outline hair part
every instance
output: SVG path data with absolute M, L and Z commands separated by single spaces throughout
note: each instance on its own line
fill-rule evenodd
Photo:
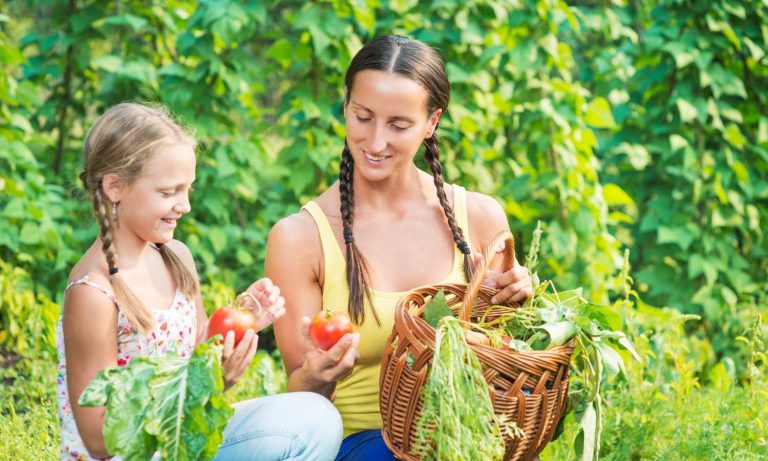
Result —
M 420 41 L 397 35 L 383 35 L 369 42 L 353 57 L 345 76 L 346 97 L 345 105 L 349 103 L 356 75 L 363 70 L 376 70 L 399 74 L 421 84 L 428 93 L 426 112 L 432 115 L 438 108 L 446 112 L 450 98 L 450 86 L 443 61 L 435 50 Z M 341 210 L 346 248 L 346 277 L 349 290 L 348 311 L 354 322 L 359 325 L 364 321 L 364 301 L 366 297 L 378 324 L 379 319 L 371 301 L 370 281 L 367 263 L 355 244 L 353 232 L 354 210 L 354 193 L 353 186 L 354 162 L 346 140 L 340 165 L 339 177 Z M 468 283 L 475 269 L 470 250 L 462 231 L 455 218 L 453 210 L 446 196 L 441 164 L 439 160 L 439 138 L 436 131 L 424 141 L 425 158 L 429 165 L 437 191 L 437 195 L 444 212 L 455 243 L 464 256 L 464 273 Z
M 192 134 L 175 121 L 164 106 L 133 103 L 121 103 L 107 110 L 94 124 L 86 136 L 83 149 L 84 169 L 80 176 L 86 190 L 91 194 L 93 210 L 98 222 L 103 251 L 106 258 L 113 290 L 123 314 L 136 329 L 143 333 L 149 332 L 154 325 L 153 315 L 141 302 L 118 272 L 118 256 L 115 250 L 113 230 L 120 226 L 112 212 L 120 204 L 111 201 L 103 189 L 103 178 L 109 174 L 116 174 L 124 184 L 129 186 L 141 177 L 147 165 L 160 148 L 180 144 L 196 145 Z M 176 285 L 185 295 L 192 297 L 196 295 L 198 285 L 196 277 L 174 252 L 164 245 L 159 245 L 159 252 Z

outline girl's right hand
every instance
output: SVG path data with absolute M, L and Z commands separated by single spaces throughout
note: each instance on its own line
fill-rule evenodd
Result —
M 222 362 L 224 386 L 224 390 L 231 388 L 242 376 L 248 368 L 256 353 L 258 342 L 258 336 L 252 329 L 248 329 L 241 340 L 236 347 L 234 346 L 235 334 L 232 330 L 228 331 L 224 339 L 223 347 Z
M 334 383 L 350 375 L 356 363 L 358 356 L 359 333 L 350 333 L 345 335 L 332 347 L 326 351 L 318 348 L 311 340 L 309 334 L 309 329 L 311 321 L 309 317 L 303 316 L 302 320 L 301 333 L 307 344 L 307 352 L 302 367 L 308 377 L 322 385 Z

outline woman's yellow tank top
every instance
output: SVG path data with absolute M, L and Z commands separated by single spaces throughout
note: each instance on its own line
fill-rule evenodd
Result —
M 406 292 L 385 292 L 373 289 L 371 294 L 381 325 L 377 324 L 367 299 L 365 303 L 365 319 L 363 324 L 355 327 L 355 331 L 360 333 L 359 350 L 359 359 L 351 374 L 337 384 L 334 404 L 342 416 L 345 437 L 361 430 L 380 429 L 382 425 L 379 403 L 379 388 L 380 366 L 386 341 L 392 330 L 394 323 L 394 310 L 399 300 Z M 322 308 L 346 312 L 349 295 L 345 272 L 345 257 L 335 238 L 329 221 L 317 203 L 309 202 L 302 209 L 310 213 L 317 224 L 324 256 L 324 277 L 322 303 Z M 454 215 L 469 245 L 466 198 L 466 191 L 461 187 L 454 185 Z M 465 283 L 464 272 L 463 255 L 454 245 L 454 259 L 451 271 L 447 277 L 439 283 Z

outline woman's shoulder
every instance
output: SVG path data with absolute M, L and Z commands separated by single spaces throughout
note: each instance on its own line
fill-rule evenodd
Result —
M 271 246 L 289 247 L 297 251 L 301 251 L 314 244 L 319 242 L 319 237 L 316 223 L 313 218 L 308 212 L 302 210 L 298 212 L 282 218 L 275 223 L 270 231 L 268 238 L 268 244 Z
M 467 191 L 467 209 L 470 232 L 470 238 L 476 248 L 481 249 L 496 235 L 503 230 L 509 230 L 509 225 L 505 212 L 501 204 L 494 198 L 486 194 Z
M 303 209 L 295 213 L 284 217 L 275 223 L 270 232 L 269 240 L 277 240 L 292 245 L 301 244 L 306 245 L 319 244 L 320 240 L 318 232 L 318 226 L 313 216 L 307 211 Z M 338 209 L 339 203 L 338 184 L 334 183 L 331 187 L 312 200 L 326 216 L 331 221 L 333 217 L 333 211 Z

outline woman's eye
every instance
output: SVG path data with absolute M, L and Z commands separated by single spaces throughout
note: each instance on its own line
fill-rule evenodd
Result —
M 371 120 L 371 118 L 367 118 L 356 115 L 357 120 L 361 123 L 365 123 Z
M 407 129 L 408 127 L 409 126 L 404 126 L 392 125 L 393 128 L 397 131 L 402 131 Z

